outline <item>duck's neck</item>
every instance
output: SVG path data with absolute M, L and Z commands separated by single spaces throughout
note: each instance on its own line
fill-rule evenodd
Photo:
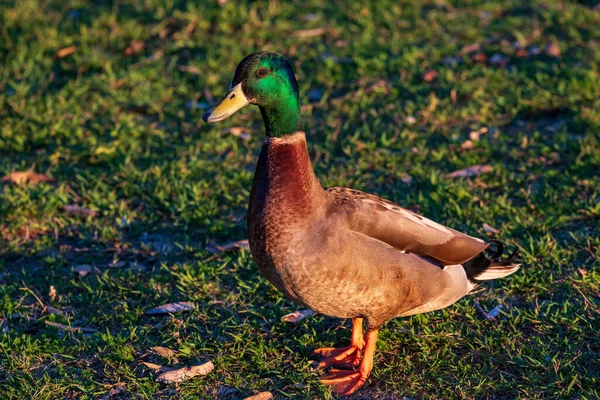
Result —
M 280 96 L 279 101 L 269 105 L 260 106 L 261 113 L 265 124 L 266 132 L 266 136 L 270 138 L 281 138 L 295 133 L 302 130 L 301 114 L 301 110 L 297 92 L 291 91 L 285 96 Z
M 264 143 L 258 160 L 251 197 L 251 207 L 256 207 L 255 211 L 259 212 L 266 207 L 274 207 L 278 209 L 291 211 L 295 210 L 301 213 L 314 209 L 318 202 L 322 200 L 324 192 L 315 175 L 308 153 L 305 134 L 301 131 L 279 138 L 267 137 Z

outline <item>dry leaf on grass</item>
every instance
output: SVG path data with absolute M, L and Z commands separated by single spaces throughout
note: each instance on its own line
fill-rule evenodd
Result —
M 78 274 L 83 277 L 90 273 L 92 270 L 92 269 L 91 265 L 78 265 L 73 268 L 73 272 Z
M 519 58 L 523 58 L 529 56 L 529 52 L 525 49 L 518 49 L 515 54 L 515 57 Z
M 476 52 L 478 53 L 474 53 L 471 57 L 474 62 L 481 63 L 486 63 L 488 59 L 486 54 L 481 52 Z
M 140 40 L 132 40 L 129 45 L 124 49 L 123 54 L 126 55 L 133 55 L 138 53 L 143 50 L 145 46 L 145 42 Z
M 435 70 L 431 69 L 431 70 L 426 71 L 423 76 L 423 80 L 427 82 L 431 82 L 432 81 L 438 77 L 438 72 Z
M 149 315 L 173 313 L 193 310 L 196 306 L 190 302 L 179 302 L 177 303 L 171 303 L 160 306 L 147 311 L 144 313 Z
M 115 396 L 116 396 L 126 391 L 125 385 L 127 384 L 123 383 L 117 383 L 114 388 L 113 386 L 108 393 L 100 399 L 103 400 L 108 400 L 116 398 Z
M 0 179 L 0 181 L 5 182 L 10 182 L 18 184 L 23 184 L 27 183 L 38 184 L 41 182 L 53 182 L 55 179 L 47 176 L 43 174 L 36 173 L 31 170 L 27 171 L 21 172 L 12 172 Z
M 195 66 L 189 65 L 178 65 L 177 68 L 181 71 L 190 73 L 194 75 L 199 75 L 201 72 L 199 68 Z
M 282 321 L 290 323 L 297 323 L 310 316 L 314 315 L 316 313 L 312 310 L 308 309 L 304 310 L 300 310 L 286 315 L 281 318 Z
M 201 365 L 182 368 L 162 373 L 156 377 L 157 381 L 165 383 L 180 383 L 188 379 L 192 378 L 196 376 L 205 375 L 211 372 L 214 368 L 214 364 L 210 361 L 206 363 Z
M 247 397 L 243 400 L 271 400 L 275 398 L 271 392 L 261 392 L 257 394 L 252 396 Z
M 406 184 L 411 184 L 413 181 L 413 179 L 409 174 L 405 173 L 401 173 L 400 178 L 401 181 Z
M 471 131 L 469 135 L 470 140 L 475 141 L 479 141 L 482 134 L 489 132 L 487 127 L 483 127 L 476 131 Z
M 545 54 L 551 57 L 553 57 L 557 58 L 561 56 L 561 51 L 558 45 L 554 43 L 550 43 L 546 48 L 545 50 Z
M 56 298 L 57 294 L 57 292 L 54 286 L 52 284 L 49 289 L 49 296 L 51 300 L 54 300 Z
M 97 332 L 96 331 L 96 330 L 92 328 L 82 327 L 73 327 L 58 323 L 46 320 L 45 324 L 56 328 L 62 330 L 74 332 L 91 333 Z
M 99 212 L 97 211 L 86 208 L 76 205 L 64 205 L 63 208 L 68 214 L 84 217 L 95 217 L 99 215 Z
M 63 58 L 76 52 L 77 48 L 77 46 L 71 46 L 58 50 L 55 55 L 56 55 L 57 58 Z
M 173 363 L 177 364 L 179 362 L 176 356 L 176 352 L 168 348 L 159 346 L 151 347 L 151 349 L 159 355 L 165 358 L 174 360 L 173 361 Z
M 495 228 L 494 228 L 486 223 L 483 223 L 482 228 L 483 226 L 484 231 L 489 234 L 495 234 L 499 233 L 499 230 Z
M 228 252 L 240 249 L 250 250 L 248 239 L 241 240 L 232 242 L 221 245 L 207 246 L 207 250 L 212 253 L 215 254 L 224 252 Z
M 412 125 L 416 123 L 417 122 L 416 118 L 415 118 L 412 116 L 408 116 L 407 118 L 406 116 L 405 122 L 410 125 Z
M 469 45 L 467 45 L 461 49 L 458 53 L 458 55 L 463 55 L 475 52 L 476 51 L 480 50 L 481 46 L 479 43 L 473 43 Z
M 228 129 L 227 128 L 226 132 L 229 133 L 246 141 L 250 139 L 250 135 L 246 132 L 246 128 L 240 127 L 232 127 Z
M 471 150 L 474 146 L 474 145 L 473 141 L 472 141 L 468 139 L 469 140 L 467 140 L 461 144 L 461 148 L 465 150 Z
M 493 171 L 493 167 L 490 165 L 476 165 L 470 167 L 458 170 L 453 172 L 446 175 L 446 177 L 452 178 L 471 177 L 486 173 Z
M 142 364 L 149 368 L 155 372 L 162 370 L 164 370 L 164 368 L 163 366 L 143 361 L 139 363 Z
M 303 30 L 298 30 L 293 33 L 292 36 L 297 37 L 312 37 L 319 36 L 326 33 L 327 29 L 322 27 L 320 28 L 309 29 Z

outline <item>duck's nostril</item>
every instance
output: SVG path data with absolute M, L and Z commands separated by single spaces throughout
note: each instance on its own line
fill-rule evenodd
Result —
M 234 97 L 236 96 L 234 92 L 230 97 L 230 99 L 236 98 Z

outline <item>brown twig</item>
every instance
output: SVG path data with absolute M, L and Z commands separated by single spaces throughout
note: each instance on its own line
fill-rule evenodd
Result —
M 23 287 L 19 290 L 27 291 L 33 295 L 41 306 L 42 306 L 42 312 L 44 312 L 46 311 L 46 307 L 39 297 L 30 289 L 26 286 L 24 282 L 22 280 Z

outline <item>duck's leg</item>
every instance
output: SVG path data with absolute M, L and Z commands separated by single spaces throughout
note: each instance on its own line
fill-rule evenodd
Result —
M 334 392 L 342 396 L 346 396 L 353 393 L 363 386 L 370 374 L 373 364 L 373 358 L 376 346 L 378 335 L 378 328 L 374 328 L 369 330 L 366 335 L 366 341 L 364 349 L 364 356 L 357 371 L 341 370 L 332 370 L 321 378 L 321 382 L 327 385 L 331 385 Z
M 364 347 L 363 328 L 363 318 L 353 318 L 353 326 L 350 346 L 339 348 L 320 348 L 315 350 L 312 354 L 320 357 L 318 365 L 318 368 L 332 367 L 343 368 L 353 368 L 359 364 L 363 347 Z

